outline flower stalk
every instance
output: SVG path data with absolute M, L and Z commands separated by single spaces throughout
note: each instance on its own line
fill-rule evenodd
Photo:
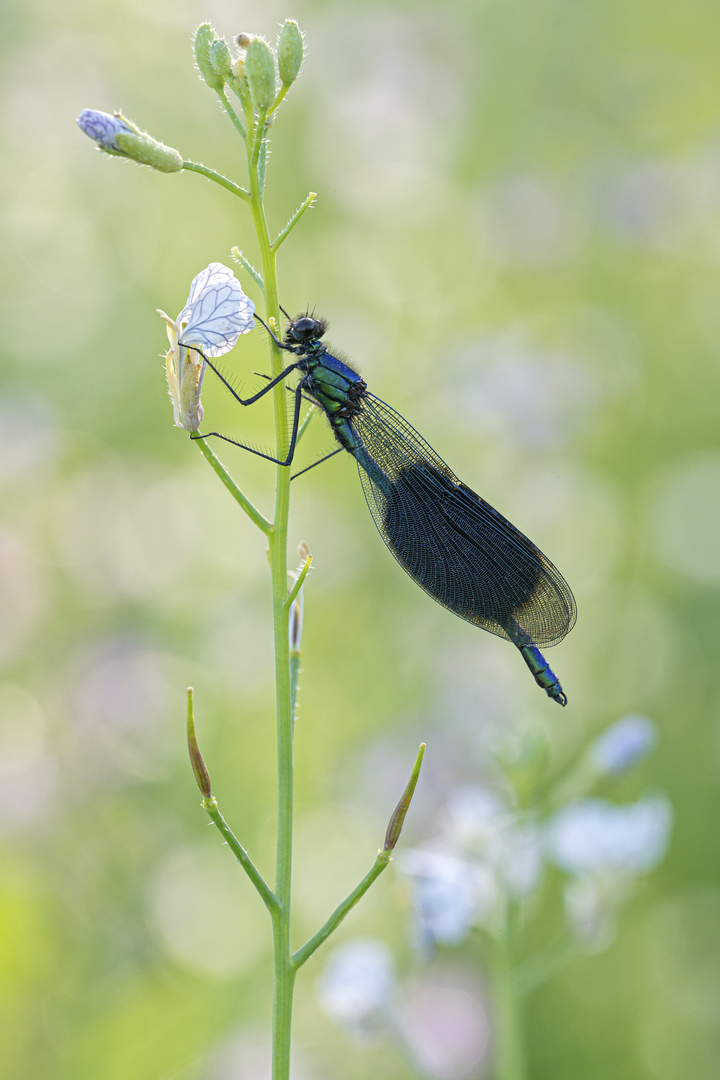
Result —
M 229 351 L 255 325 L 254 306 L 229 267 L 213 262 L 193 280 L 186 305 L 176 318 L 159 311 L 166 324 L 170 347 L 166 356 L 166 371 L 175 425 L 190 433 L 199 450 L 233 498 L 266 538 L 270 565 L 276 686 L 277 838 L 274 887 L 267 883 L 220 812 L 196 734 L 192 690 L 187 691 L 187 738 L 191 764 L 205 810 L 259 894 L 271 917 L 274 955 L 273 1080 L 289 1080 L 293 996 L 296 971 L 333 932 L 391 860 L 418 778 L 424 745 L 420 749 L 410 780 L 390 822 L 384 845 L 368 873 L 309 940 L 293 953 L 291 941 L 293 826 L 293 726 L 300 665 L 303 589 L 313 559 L 305 545 L 300 546 L 301 562 L 288 588 L 287 544 L 290 497 L 290 468 L 276 464 L 274 513 L 269 519 L 250 501 L 198 431 L 204 414 L 200 395 L 208 367 L 232 390 L 232 386 L 213 365 L 213 359 Z M 280 322 L 277 252 L 317 197 L 311 192 L 272 241 L 264 205 L 268 131 L 278 109 L 298 75 L 304 58 L 304 38 L 295 21 L 286 19 L 275 51 L 261 38 L 243 33 L 236 38 L 239 55 L 205 22 L 194 35 L 195 60 L 202 79 L 217 96 L 245 147 L 247 166 L 246 186 L 200 163 L 184 160 L 180 152 L 159 142 L 121 115 L 84 110 L 77 124 L 107 154 L 128 158 L 159 171 L 198 173 L 240 200 L 250 212 L 259 256 L 259 270 L 235 247 L 232 254 L 264 294 L 266 322 L 275 334 Z M 267 386 L 274 408 L 276 459 L 285 462 L 289 447 L 288 396 L 283 373 L 283 358 L 274 337 L 268 334 L 272 386 Z M 239 102 L 239 110 L 229 102 L 228 88 Z M 313 413 L 311 409 L 299 431 L 301 437 Z M 262 393 L 243 402 L 251 405 Z

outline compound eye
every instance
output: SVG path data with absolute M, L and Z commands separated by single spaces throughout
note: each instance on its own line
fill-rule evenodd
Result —
M 316 321 L 308 316 L 304 316 L 292 322 L 288 330 L 288 335 L 299 341 L 306 341 L 316 334 L 316 329 L 317 325 Z

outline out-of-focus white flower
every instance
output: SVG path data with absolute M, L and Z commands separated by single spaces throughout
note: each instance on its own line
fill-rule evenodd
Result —
M 497 794 L 483 787 L 464 787 L 455 792 L 448 803 L 443 824 L 443 834 L 447 848 L 463 856 L 470 855 L 474 861 L 493 869 L 501 885 L 517 898 L 529 895 L 538 885 L 542 871 L 542 847 L 539 833 L 533 823 L 525 820 L 505 804 Z
M 410 879 L 412 901 L 417 921 L 418 936 L 423 947 L 432 948 L 437 942 L 455 946 L 465 938 L 473 925 L 491 915 L 496 905 L 498 897 L 495 875 L 490 867 L 482 863 L 475 863 L 450 853 L 410 849 L 397 854 L 398 869 Z
M 491 862 L 496 862 L 504 842 L 504 836 L 515 820 L 515 816 L 498 795 L 486 788 L 478 786 L 464 786 L 453 791 L 444 810 L 442 825 L 442 834 L 446 843 L 456 851 L 475 855 Z
M 635 877 L 654 868 L 666 853 L 672 826 L 672 807 L 663 795 L 653 795 L 632 804 L 619 806 L 600 799 L 581 800 L 563 807 L 547 824 L 546 847 L 549 858 L 573 877 L 563 889 L 567 920 L 576 938 L 593 952 L 607 948 L 614 938 L 616 914 L 631 893 Z
M 589 752 L 595 766 L 600 772 L 612 775 L 617 775 L 631 768 L 651 752 L 657 741 L 657 729 L 649 718 L 640 714 L 630 714 L 623 717 L 604 731 L 590 747 Z
M 221 263 L 212 263 L 194 278 L 185 307 L 175 321 L 158 308 L 158 312 L 166 322 L 170 348 L 165 359 L 169 393 L 173 404 L 175 425 L 192 432 L 198 430 L 203 416 L 200 397 L 206 366 L 204 356 L 215 357 L 222 355 L 234 347 L 239 336 L 252 330 L 254 326 L 254 303 L 244 294 L 238 281 L 232 271 Z
M 546 850 L 550 859 L 562 869 L 576 877 L 611 871 L 630 876 L 648 871 L 659 863 L 667 850 L 672 824 L 672 808 L 666 797 L 654 794 L 631 804 L 619 806 L 600 799 L 588 799 L 569 804 L 551 818 L 546 828 Z
M 541 831 L 534 822 L 528 822 L 511 828 L 507 834 L 500 867 L 505 886 L 509 894 L 516 899 L 524 899 L 533 893 L 540 883 L 543 870 L 543 852 Z
M 380 1034 L 387 1026 L 392 1006 L 395 987 L 394 958 L 391 949 L 377 938 L 356 938 L 334 949 L 316 984 L 316 992 L 321 1007 L 328 1017 L 358 1038 L 367 1041 Z
M 633 880 L 618 874 L 605 874 L 572 879 L 565 884 L 563 895 L 566 917 L 574 936 L 588 951 L 599 952 L 609 947 L 615 937 L 617 912 L 630 895 L 633 888 Z

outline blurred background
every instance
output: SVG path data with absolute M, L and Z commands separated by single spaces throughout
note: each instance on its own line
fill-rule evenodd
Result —
M 73 123 L 81 108 L 119 109 L 161 140 L 244 183 L 242 146 L 194 68 L 189 35 L 206 18 L 228 39 L 243 30 L 273 38 L 286 15 L 307 31 L 307 62 L 274 127 L 266 203 L 276 232 L 310 189 L 319 197 L 281 252 L 281 299 L 291 313 L 313 306 L 330 320 L 329 339 L 353 359 L 372 390 L 408 418 L 460 476 L 542 547 L 573 587 L 580 611 L 576 629 L 549 657 L 569 696 L 563 712 L 536 688 L 515 650 L 442 611 L 401 572 L 374 529 L 351 458 L 340 454 L 293 485 L 291 544 L 307 541 L 316 560 L 305 590 L 302 693 L 297 730 L 296 942 L 313 931 L 371 865 L 421 739 L 427 742 L 426 768 L 401 843 L 423 844 L 453 789 L 495 780 L 492 749 L 501 740 L 542 737 L 558 769 L 623 713 L 646 713 L 661 732 L 656 752 L 615 791 L 620 802 L 663 790 L 674 804 L 675 832 L 667 859 L 635 889 L 610 948 L 578 957 L 527 1002 L 529 1074 L 538 1080 L 710 1080 L 720 1061 L 720 879 L 718 618 L 720 614 L 720 68 L 720 7 L 711 0 L 654 0 L 351 3 L 347 0 L 140 3 L 27 0 L 2 14 L 2 313 L 0 603 L 0 1054 L 6 1079 L 258 1080 L 267 1075 L 271 942 L 265 911 L 202 813 L 184 749 L 184 687 L 195 685 L 199 736 L 222 809 L 267 876 L 274 863 L 274 713 L 267 568 L 262 537 L 240 513 L 172 417 L 160 357 L 167 345 L 156 307 L 178 314 L 194 274 L 238 245 L 257 262 L 245 207 L 195 174 L 163 175 L 99 155 Z M 471 949 L 440 949 L 431 962 L 413 952 L 408 891 L 391 867 L 333 941 L 367 934 L 393 948 L 410 1026 L 447 1013 L 480 1031 L 488 1012 L 486 973 Z M 412 1078 L 417 1073 L 386 1040 L 353 1044 L 319 1007 L 314 986 L 326 958 L 320 953 L 297 979 L 295 1080 Z M 267 445 L 270 415 L 260 406 L 244 412 L 208 380 L 204 407 L 213 427 Z M 272 466 L 220 444 L 215 449 L 266 514 L 272 510 Z M 243 389 L 257 388 L 267 355 L 261 333 L 244 338 L 226 361 Z M 491 1075 L 484 1042 L 465 1059 L 439 1054 L 424 1075 L 449 1080 Z M 319 421 L 301 450 L 307 462 L 333 446 Z M 549 902 L 543 925 L 563 917 Z

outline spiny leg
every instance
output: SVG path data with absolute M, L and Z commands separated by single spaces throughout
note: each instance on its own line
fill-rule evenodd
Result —
M 218 432 L 201 433 L 197 432 L 191 433 L 191 439 L 205 439 L 211 437 L 216 437 L 271 462 L 283 466 L 289 466 L 293 460 L 296 446 L 302 397 L 301 391 L 299 387 L 295 391 L 295 402 L 290 442 L 285 460 L 281 460 L 229 437 Z

